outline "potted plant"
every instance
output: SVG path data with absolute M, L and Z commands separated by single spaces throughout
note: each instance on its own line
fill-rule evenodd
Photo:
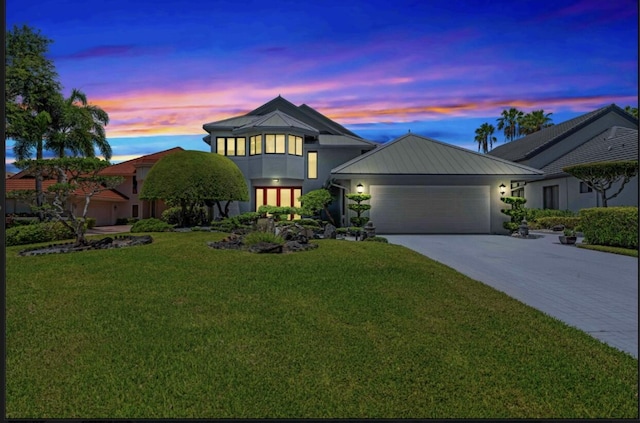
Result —
M 559 239 L 562 244 L 569 245 L 573 245 L 576 243 L 577 237 L 575 231 L 576 230 L 566 228 L 564 231 L 564 235 L 559 236 Z

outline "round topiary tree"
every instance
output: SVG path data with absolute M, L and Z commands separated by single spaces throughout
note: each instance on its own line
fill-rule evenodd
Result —
M 180 206 L 182 211 L 182 222 L 184 226 L 190 226 L 190 216 L 195 208 L 207 202 L 230 201 L 248 201 L 248 189 L 243 175 L 235 163 L 226 157 L 217 154 L 199 151 L 184 150 L 163 157 L 153 166 L 146 177 L 140 192 L 140 199 L 155 200 L 160 199 Z

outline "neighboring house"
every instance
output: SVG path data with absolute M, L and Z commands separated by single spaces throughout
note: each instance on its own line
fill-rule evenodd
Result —
M 299 195 L 329 185 L 337 199 L 331 206 L 343 226 L 348 226 L 353 212 L 348 209 L 345 194 L 356 192 L 357 184 L 363 184 L 365 191 L 372 193 L 370 218 L 379 233 L 504 233 L 502 222 L 508 219 L 499 210 L 505 206 L 500 200 L 499 186 L 514 180 L 529 180 L 541 177 L 542 171 L 411 134 L 384 145 L 365 140 L 306 105 L 296 106 L 279 96 L 264 105 L 244 115 L 202 125 L 208 134 L 204 139 L 214 153 L 225 155 L 235 162 L 243 173 L 249 188 L 250 202 L 239 203 L 236 212 L 256 211 L 261 205 L 298 206 Z
M 166 207 L 163 202 L 147 201 L 139 199 L 138 195 L 148 171 L 161 157 L 184 149 L 177 147 L 171 149 L 130 160 L 110 166 L 102 171 L 101 174 L 111 176 L 122 176 L 125 180 L 114 189 L 102 191 L 94 195 L 91 199 L 87 215 L 89 217 L 95 218 L 97 226 L 112 225 L 119 219 L 159 217 Z M 21 190 L 35 190 L 35 178 L 26 171 L 22 171 L 6 179 L 6 192 Z M 31 213 L 30 205 L 14 199 L 6 198 L 6 214 Z M 79 191 L 72 199 L 72 207 L 80 212 L 84 206 L 84 196 Z M 46 192 L 48 186 L 57 181 L 53 179 L 44 179 L 43 188 Z
M 541 130 L 532 134 L 497 147 L 487 154 L 543 170 L 545 177 L 536 181 L 513 180 L 511 184 L 511 195 L 525 197 L 529 208 L 556 209 L 578 211 L 583 208 L 602 206 L 599 196 L 582 182 L 562 171 L 565 166 L 594 162 L 638 159 L 638 120 L 614 104 L 613 104 Z M 638 177 L 634 177 L 625 187 L 619 196 L 609 201 L 608 205 L 613 206 L 625 205 L 638 206 Z M 617 186 L 609 191 L 614 192 Z
M 203 140 L 211 146 L 211 152 L 227 156 L 239 167 L 245 177 L 249 192 L 250 201 L 232 204 L 231 213 L 242 213 L 256 210 L 262 205 L 288 206 L 300 207 L 298 199 L 302 194 L 323 187 L 329 178 L 332 168 L 375 148 L 377 144 L 362 138 L 306 105 L 296 106 L 280 96 L 242 116 L 204 124 L 203 129 L 209 133 Z

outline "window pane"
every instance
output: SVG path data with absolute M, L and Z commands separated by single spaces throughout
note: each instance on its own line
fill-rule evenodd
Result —
M 302 156 L 303 154 L 303 141 L 302 137 L 296 137 L 296 147 L 295 154 L 299 156 Z
M 308 172 L 308 179 L 317 179 L 318 175 L 317 174 L 317 152 L 309 152 L 308 155 L 308 160 L 307 164 Z
M 274 137 L 276 137 L 276 150 L 275 152 L 279 154 L 284 154 L 285 152 L 285 135 L 283 134 L 278 134 Z
M 283 207 L 291 207 L 291 196 L 292 190 L 288 188 L 284 188 L 280 190 L 280 206 Z
M 258 155 L 262 154 L 262 135 L 258 135 L 257 137 L 256 135 L 256 153 L 254 154 Z
M 246 154 L 246 138 L 242 137 L 243 138 L 236 138 L 237 142 L 236 155 L 241 156 L 245 156 Z
M 227 155 L 230 156 L 235 156 L 235 138 L 227 138 Z
M 296 137 L 292 135 L 289 135 L 288 138 L 288 154 L 293 155 L 295 155 L 296 148 L 296 144 L 295 141 Z
M 301 189 L 297 188 L 295 189 L 294 190 L 294 207 L 301 207 L 301 204 L 299 200 L 298 200 L 301 195 Z
M 256 211 L 258 211 L 259 207 L 263 205 L 264 205 L 264 190 L 261 188 L 257 188 L 256 191 Z
M 257 137 L 253 136 L 251 137 L 250 138 L 250 155 L 255 155 L 255 148 L 256 138 Z
M 265 152 L 266 154 L 270 154 L 275 153 L 276 148 L 275 147 L 275 135 L 271 134 L 267 134 L 269 135 L 265 135 Z
M 275 206 L 279 205 L 277 203 L 277 199 L 278 189 L 276 188 L 268 188 L 266 189 L 267 195 L 267 205 Z
M 224 155 L 225 155 L 225 138 L 217 138 L 217 154 Z

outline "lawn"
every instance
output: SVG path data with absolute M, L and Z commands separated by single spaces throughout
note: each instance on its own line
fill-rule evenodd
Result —
M 23 247 L 7 247 L 6 318 L 6 409 L 8 418 L 454 418 L 638 418 L 638 361 L 503 294 L 405 248 L 381 243 L 321 240 L 317 250 L 283 255 L 265 255 L 210 249 L 205 242 L 221 239 L 220 233 L 154 233 L 154 244 L 130 248 L 33 257 L 16 256 Z

